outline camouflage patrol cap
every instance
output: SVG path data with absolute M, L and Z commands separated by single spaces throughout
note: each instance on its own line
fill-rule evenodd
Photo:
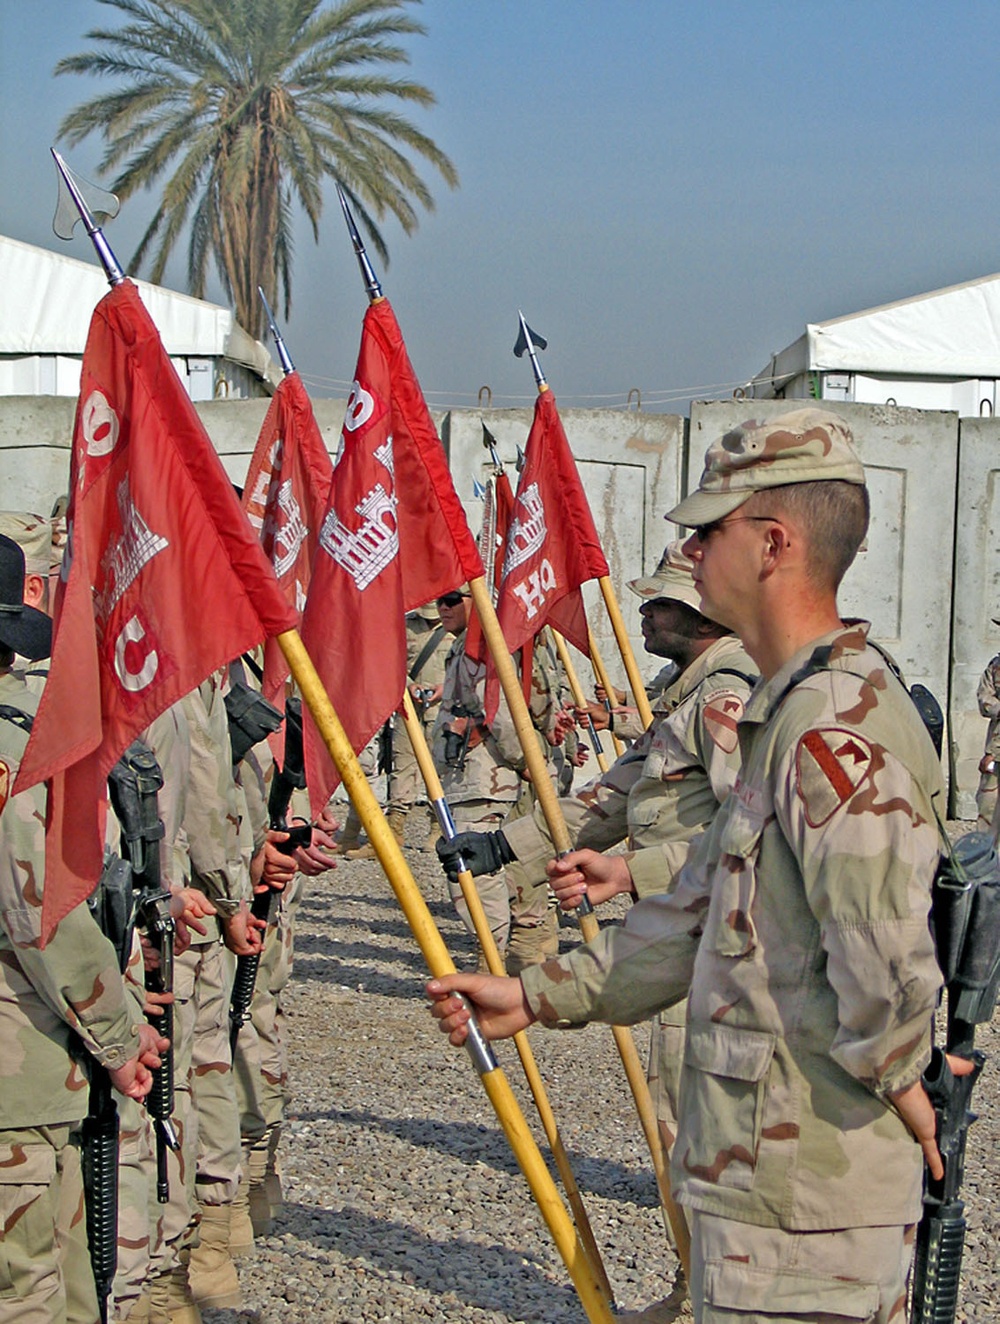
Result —
M 748 420 L 734 427 L 708 448 L 698 489 L 666 514 L 666 518 L 680 525 L 691 526 L 715 522 L 739 507 L 755 492 L 794 483 L 837 479 L 860 485 L 865 484 L 864 467 L 855 450 L 850 429 L 840 417 L 828 411 L 811 407 L 792 411 L 766 421 Z
M 628 581 L 628 587 L 641 598 L 647 601 L 663 598 L 682 603 L 701 613 L 700 596 L 692 578 L 693 563 L 682 552 L 683 538 L 668 543 L 655 570 L 651 576 Z
M 25 573 L 49 577 L 52 540 L 52 526 L 50 520 L 40 515 L 26 512 L 0 511 L 0 534 L 11 539 L 19 545 L 24 553 Z

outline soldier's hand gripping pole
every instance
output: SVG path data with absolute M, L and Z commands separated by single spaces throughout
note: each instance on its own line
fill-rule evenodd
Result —
M 566 673 L 573 699 L 578 708 L 587 709 L 587 701 L 571 658 L 566 641 L 560 633 L 553 628 L 552 632 L 560 660 Z M 598 764 L 602 772 L 608 770 L 608 762 L 603 750 L 599 735 L 594 726 L 592 718 L 588 716 L 587 720 L 589 732 Z
M 616 693 L 610 679 L 593 633 L 588 628 L 588 638 L 591 660 L 595 676 L 598 683 L 605 691 L 605 705 L 610 712 L 616 701 Z M 615 751 L 616 758 L 620 758 L 624 751 L 624 745 L 620 738 L 611 730 L 612 743 Z
M 964 1202 L 960 1199 L 968 1129 L 977 1116 L 970 1109 L 972 1091 L 985 1062 L 985 1055 L 974 1047 L 975 1025 L 992 1020 L 1000 979 L 1000 864 L 991 837 L 974 831 L 961 838 L 951 849 L 935 880 L 932 911 L 938 959 L 945 981 L 947 1013 L 945 1052 L 935 1046 L 923 1083 L 937 1114 L 937 1142 L 945 1172 L 939 1181 L 925 1174 L 924 1207 L 916 1238 L 911 1309 L 911 1324 L 952 1324 L 956 1314 L 966 1226 Z M 973 1061 L 972 1072 L 961 1077 L 953 1075 L 945 1053 Z
M 580 1238 L 608 1306 L 614 1305 L 613 1292 L 564 1146 L 526 1033 L 521 1031 L 512 1036 L 545 1133 L 559 1172 Z M 404 691 L 405 727 L 443 836 L 450 842 L 457 836 L 454 820 L 410 693 L 408 689 Z M 460 860 L 458 880 L 491 975 L 503 976 L 506 972 L 471 873 Z
M 296 630 L 278 635 L 278 642 L 368 836 L 432 974 L 439 978 L 456 970 L 392 832 L 370 788 L 347 737 Z M 469 1052 L 486 1092 L 579 1295 L 589 1321 L 613 1324 L 613 1319 L 593 1269 L 507 1081 L 491 1049 L 474 1020 L 470 1023 Z

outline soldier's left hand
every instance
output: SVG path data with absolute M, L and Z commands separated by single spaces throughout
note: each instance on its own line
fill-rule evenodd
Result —
M 900 1091 L 892 1092 L 888 1096 L 899 1114 L 921 1146 L 931 1175 L 936 1181 L 944 1177 L 944 1167 L 936 1141 L 936 1119 L 934 1107 L 921 1081 L 917 1081 L 914 1085 Z M 954 1076 L 964 1076 L 974 1071 L 974 1062 L 951 1054 L 946 1054 L 947 1062 Z
M 296 850 L 294 859 L 301 872 L 307 876 L 312 877 L 337 867 L 336 859 L 329 853 L 335 849 L 336 843 L 331 833 L 325 831 L 314 825 L 311 845 L 307 847 L 300 847 Z

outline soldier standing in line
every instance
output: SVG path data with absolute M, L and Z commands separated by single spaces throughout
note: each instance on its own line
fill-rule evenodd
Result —
M 655 707 L 651 727 L 605 772 L 560 803 L 574 849 L 604 852 L 625 841 L 629 849 L 630 875 L 589 889 L 582 880 L 564 886 L 559 875 L 552 879 L 553 890 L 565 909 L 574 909 L 584 894 L 596 905 L 627 889 L 636 899 L 669 889 L 686 859 L 691 842 L 707 828 L 735 782 L 740 763 L 737 727 L 756 677 L 755 666 L 731 631 L 702 614 L 690 560 L 682 553 L 680 540 L 668 545 L 652 577 L 632 581 L 629 586 L 641 599 L 642 630 L 647 653 L 674 659 L 677 676 Z M 505 825 L 492 839 L 469 833 L 438 850 L 447 869 L 460 852 L 471 871 L 491 867 L 497 856 L 505 856 L 508 884 L 526 895 L 549 884 L 546 866 L 553 856 L 553 842 L 541 810 L 536 806 L 531 814 Z M 686 1003 L 661 1011 L 650 1054 L 650 1083 L 666 1150 L 672 1145 L 677 1127 L 678 1094 Z
M 458 974 L 427 985 L 443 1030 L 458 1044 L 465 1037 L 468 1012 L 450 993 L 458 989 L 473 1001 L 486 1037 L 503 1037 L 539 1019 L 551 1028 L 598 1020 L 632 1024 L 690 991 L 680 1121 L 671 1166 L 674 1190 L 692 1218 L 692 1302 L 700 1323 L 854 1318 L 885 1324 L 903 1314 L 915 1223 L 921 1213 L 922 1151 L 934 1176 L 943 1172 L 935 1141 L 935 1114 L 920 1079 L 930 1057 L 931 1021 L 941 980 L 928 923 L 931 884 L 942 848 L 937 816 L 944 795 L 939 762 L 915 707 L 864 624 L 844 625 L 836 607 L 836 590 L 863 539 L 869 516 L 863 469 L 846 426 L 836 415 L 810 408 L 734 428 L 709 448 L 699 489 L 669 514 L 694 531 L 686 544 L 705 611 L 735 629 L 762 674 L 738 729 L 744 761 L 736 784 L 681 872 L 674 890 L 639 902 L 625 922 L 558 961 L 526 971 L 519 981 Z M 569 879 L 576 864 L 588 884 L 630 868 L 626 858 L 570 855 L 553 867 Z
M 86 1242 L 78 1132 L 87 1103 L 85 1060 L 88 1055 L 108 1069 L 114 1088 L 133 1100 L 145 1097 L 166 1042 L 144 1021 L 140 998 L 127 990 L 114 947 L 100 931 L 84 903 L 65 915 L 43 951 L 39 945 L 45 857 L 44 831 L 46 796 L 43 784 L 11 795 L 38 701 L 11 669 L 15 653 L 34 661 L 49 656 L 52 624 L 43 613 L 24 604 L 24 555 L 14 540 L 0 535 L 0 990 L 0 1040 L 4 1054 L 4 1085 L 0 1093 L 0 1213 L 4 1247 L 0 1262 L 0 1320 L 12 1324 L 93 1324 L 99 1312 Z
M 976 797 L 978 816 L 977 829 L 994 833 L 996 838 L 995 819 L 1000 781 L 1000 703 L 1000 654 L 996 654 L 988 663 L 980 680 L 977 690 L 977 700 L 980 714 L 989 720 L 984 746 L 984 753 L 979 765 L 980 779 Z M 993 623 L 1000 624 L 1000 620 L 994 618 Z

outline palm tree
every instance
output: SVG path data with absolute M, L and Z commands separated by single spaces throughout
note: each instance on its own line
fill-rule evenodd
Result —
M 150 279 L 161 281 L 169 255 L 188 226 L 188 279 L 191 293 L 202 298 L 212 258 L 241 325 L 259 338 L 264 329 L 257 284 L 277 307 L 280 286 L 286 318 L 291 308 L 292 203 L 302 205 L 318 242 L 324 178 L 331 176 L 341 184 L 382 261 L 389 258 L 377 221 L 392 213 L 408 235 L 417 227 L 416 203 L 433 210 L 432 195 L 410 159 L 414 155 L 430 163 L 450 186 L 457 186 L 457 173 L 446 155 L 395 108 L 399 102 L 432 106 L 434 95 L 421 84 L 389 74 L 386 66 L 407 64 L 410 58 L 396 39 L 425 29 L 405 11 L 414 0 L 344 0 L 329 9 L 325 0 L 100 0 L 131 17 L 121 28 L 87 33 L 95 48 L 59 61 L 55 73 L 81 73 L 126 80 L 123 87 L 80 105 L 65 118 L 58 132 L 73 146 L 96 130 L 108 144 L 100 165 L 102 173 L 120 171 L 109 186 L 124 199 L 167 175 L 160 203 L 129 265 L 137 271 L 152 252 Z

